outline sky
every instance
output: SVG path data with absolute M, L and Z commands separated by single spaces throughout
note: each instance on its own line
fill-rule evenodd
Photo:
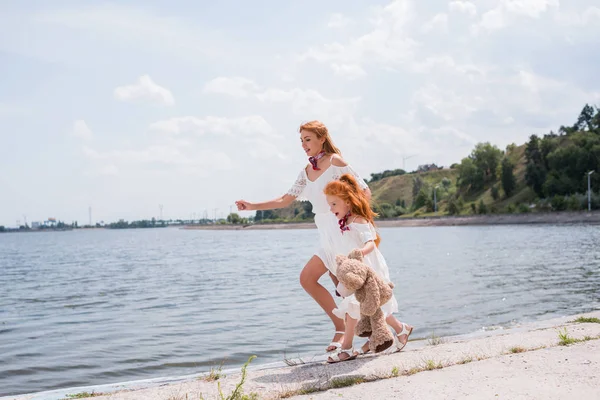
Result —
M 600 105 L 600 82 L 597 78 L 600 61 L 600 5 L 597 0 L 366 1 L 346 0 L 288 2 L 271 0 L 206 2 L 202 1 L 14 1 L 0 0 L 0 225 L 15 226 L 18 221 L 42 221 L 51 217 L 67 222 L 87 223 L 91 206 L 92 222 L 157 218 L 169 219 L 227 215 L 235 200 L 265 201 L 286 193 L 307 161 L 297 132 L 300 124 L 317 118 L 326 124 L 346 160 L 362 175 L 403 167 L 410 171 L 427 162 L 448 166 L 468 155 L 476 143 L 488 141 L 502 148 L 511 143 L 523 144 L 531 134 L 542 135 L 574 121 L 585 103 Z

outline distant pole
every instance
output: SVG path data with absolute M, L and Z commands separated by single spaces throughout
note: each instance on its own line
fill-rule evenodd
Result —
M 591 183 L 590 178 L 592 173 L 593 175 L 594 171 L 589 171 L 588 174 L 588 211 L 591 211 Z
M 159 204 L 160 215 L 160 219 L 162 222 L 163 218 L 163 205 L 161 204 Z
M 89 226 L 93 225 L 92 224 L 92 209 L 90 205 L 89 207 Z

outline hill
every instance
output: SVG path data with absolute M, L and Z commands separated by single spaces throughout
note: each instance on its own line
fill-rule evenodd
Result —
M 420 166 L 418 170 L 410 173 L 397 169 L 372 174 L 368 183 L 372 193 L 372 205 L 381 218 L 413 217 L 435 215 L 449 215 L 549 211 L 578 210 L 587 209 L 587 183 L 589 178 L 592 190 L 591 209 L 600 209 L 600 197 L 597 193 L 600 188 L 600 110 L 586 104 L 573 126 L 560 126 L 558 133 L 550 132 L 541 137 L 531 135 L 528 142 L 519 146 L 512 144 L 502 150 L 488 142 L 477 144 L 471 154 L 449 168 L 439 168 L 434 165 Z M 313 220 L 310 203 L 295 203 L 285 209 L 264 212 L 265 222 L 300 221 Z M 588 176 L 589 170 L 598 172 Z M 259 211 L 257 220 L 262 219 Z

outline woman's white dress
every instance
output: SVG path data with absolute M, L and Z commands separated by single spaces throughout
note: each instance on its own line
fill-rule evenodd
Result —
M 339 250 L 341 254 L 347 255 L 354 249 L 361 249 L 367 242 L 376 240 L 376 231 L 374 227 L 371 223 L 352 223 L 348 225 L 350 229 L 342 234 L 338 226 L 338 228 L 341 238 Z M 377 247 L 363 258 L 363 262 L 371 267 L 384 282 L 390 282 L 389 270 L 385 259 Z M 344 319 L 346 313 L 351 317 L 355 319 L 360 319 L 360 305 L 353 294 L 344 298 L 339 305 L 333 312 L 339 318 Z M 381 306 L 382 311 L 386 317 L 398 311 L 398 304 L 394 295 L 388 302 Z
M 317 227 L 320 241 L 320 245 L 318 249 L 315 253 L 323 262 L 328 270 L 330 270 L 335 276 L 336 270 L 335 256 L 338 254 L 348 254 L 342 252 L 343 246 L 341 233 L 336 216 L 331 212 L 324 193 L 324 189 L 327 184 L 332 181 L 337 180 L 344 174 L 352 174 L 357 180 L 360 187 L 364 189 L 369 187 L 361 177 L 349 166 L 339 167 L 332 164 L 314 181 L 309 180 L 306 173 L 306 169 L 302 170 L 294 184 L 286 194 L 296 197 L 298 201 L 309 201 L 312 205 L 312 211 L 315 215 L 314 220 Z

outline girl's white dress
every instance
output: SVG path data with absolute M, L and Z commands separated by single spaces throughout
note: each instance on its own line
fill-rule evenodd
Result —
M 336 271 L 335 255 L 340 254 L 347 254 L 342 252 L 343 246 L 338 221 L 334 214 L 331 212 L 324 193 L 324 189 L 327 184 L 332 181 L 337 180 L 346 173 L 351 174 L 356 178 L 361 188 L 365 189 L 369 187 L 364 181 L 350 166 L 339 167 L 332 164 L 314 181 L 309 180 L 306 173 L 306 168 L 301 171 L 296 181 L 286 194 L 296 197 L 298 201 L 309 201 L 312 205 L 312 211 L 315 215 L 314 220 L 317 227 L 320 241 L 320 245 L 318 249 L 315 253 L 323 262 L 327 268 L 335 275 Z
M 367 242 L 376 240 L 376 232 L 374 226 L 370 223 L 356 223 L 354 222 L 348 225 L 350 229 L 342 234 L 338 226 L 338 232 L 341 238 L 339 250 L 341 254 L 347 255 L 354 249 L 361 249 Z M 385 259 L 377 247 L 363 258 L 363 262 L 371 267 L 384 282 L 390 282 L 389 270 Z M 346 312 L 352 319 L 360 319 L 360 305 L 353 294 L 344 298 L 337 308 L 332 311 L 339 318 L 344 319 Z M 388 302 L 381 306 L 382 311 L 386 317 L 398 311 L 398 304 L 394 295 Z

